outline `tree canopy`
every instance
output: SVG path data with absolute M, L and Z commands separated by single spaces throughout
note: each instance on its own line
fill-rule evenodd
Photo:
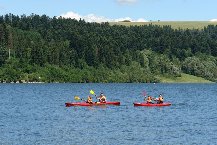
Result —
M 28 16 L 24 15 L 18 16 L 11 14 L 7 14 L 0 17 L 0 80 L 9 82 L 18 80 L 54 82 L 158 82 L 158 75 L 180 76 L 182 72 L 205 78 L 212 81 L 217 81 L 217 26 L 210 25 L 201 30 L 195 29 L 172 29 L 171 26 L 146 25 L 138 26 L 109 25 L 109 23 L 88 23 L 83 20 L 67 19 L 60 17 L 55 17 L 51 18 L 45 15 L 40 16 L 35 14 Z

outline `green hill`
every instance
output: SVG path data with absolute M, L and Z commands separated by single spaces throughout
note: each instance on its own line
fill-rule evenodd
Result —
M 207 26 L 210 25 L 217 25 L 217 22 L 205 21 L 158 21 L 160 22 L 156 21 L 152 21 L 154 22 L 110 22 L 110 25 L 118 25 L 133 26 L 137 25 L 137 26 L 153 24 L 154 25 L 164 26 L 167 25 L 171 25 L 172 28 L 177 29 L 181 28 L 182 29 L 202 29 Z
M 125 82 L 129 83 L 140 82 L 162 82 L 159 76 L 166 78 L 170 78 L 174 81 L 186 82 L 182 77 L 187 78 L 183 74 L 181 78 L 174 79 L 180 76 L 182 72 L 184 73 L 202 77 L 213 82 L 217 82 L 217 23 L 205 22 L 162 22 L 132 23 L 128 21 L 120 22 L 115 25 L 111 23 L 90 23 L 83 20 L 67 19 L 60 17 L 55 17 L 51 18 L 45 15 L 40 16 L 35 13 L 29 16 L 23 15 L 21 17 L 11 14 L 7 14 L 0 17 L 0 82 L 90 82 Z M 183 29 L 185 28 L 196 28 L 194 29 Z M 174 28 L 184 28 L 182 29 L 172 29 Z M 195 79 L 187 79 L 189 80 L 195 81 Z
M 182 73 L 181 76 L 181 77 L 172 78 L 162 77 L 158 77 L 160 78 L 160 82 L 165 83 L 214 83 L 210 81 L 200 77 L 198 77 L 191 75 Z

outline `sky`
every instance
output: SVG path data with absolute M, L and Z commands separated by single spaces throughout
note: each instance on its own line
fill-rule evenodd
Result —
M 89 22 L 108 22 L 113 21 L 129 20 L 135 22 L 158 21 L 158 20 L 163 21 L 217 21 L 217 0 L 0 0 L 0 15 L 4 15 L 9 13 L 20 16 L 24 14 L 28 16 L 28 15 L 35 14 L 42 15 L 44 14 L 50 17 L 59 16 L 68 18 L 83 19 Z

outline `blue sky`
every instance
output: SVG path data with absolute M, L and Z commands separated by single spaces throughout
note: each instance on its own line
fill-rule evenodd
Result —
M 217 20 L 217 0 L 0 0 L 0 15 L 11 13 L 19 16 L 23 14 L 29 15 L 33 13 L 41 15 L 45 14 L 51 17 L 56 16 L 61 16 L 74 18 L 78 19 L 82 18 L 90 22 L 94 21 L 98 22 L 105 21 L 117 21 L 127 19 L 133 21 L 155 21 L 159 20 L 164 21 L 204 21 Z

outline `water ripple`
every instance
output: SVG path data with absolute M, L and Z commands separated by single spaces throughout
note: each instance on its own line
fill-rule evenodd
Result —
M 217 106 L 216 101 L 217 85 L 213 84 L 0 84 L 1 91 L 0 102 L 1 107 L 0 114 L 0 129 L 1 133 L 0 140 L 0 144 L 7 145 L 32 145 L 57 145 L 61 144 L 68 145 L 78 145 L 82 144 L 89 145 L 94 145 L 98 144 L 103 145 L 120 145 L 124 144 L 137 145 L 142 144 L 159 145 L 208 144 L 215 144 L 217 140 L 216 134 L 217 128 L 215 124 L 217 121 Z M 122 101 L 120 106 L 86 107 L 73 107 L 65 108 L 64 102 L 73 101 L 73 95 L 83 96 L 87 96 L 91 88 L 98 94 L 102 92 L 107 95 L 108 100 Z M 144 97 L 142 94 L 144 91 L 153 96 L 157 96 L 159 93 L 163 94 L 166 101 L 172 102 L 172 105 L 168 107 L 134 107 L 132 102 L 142 102 Z

